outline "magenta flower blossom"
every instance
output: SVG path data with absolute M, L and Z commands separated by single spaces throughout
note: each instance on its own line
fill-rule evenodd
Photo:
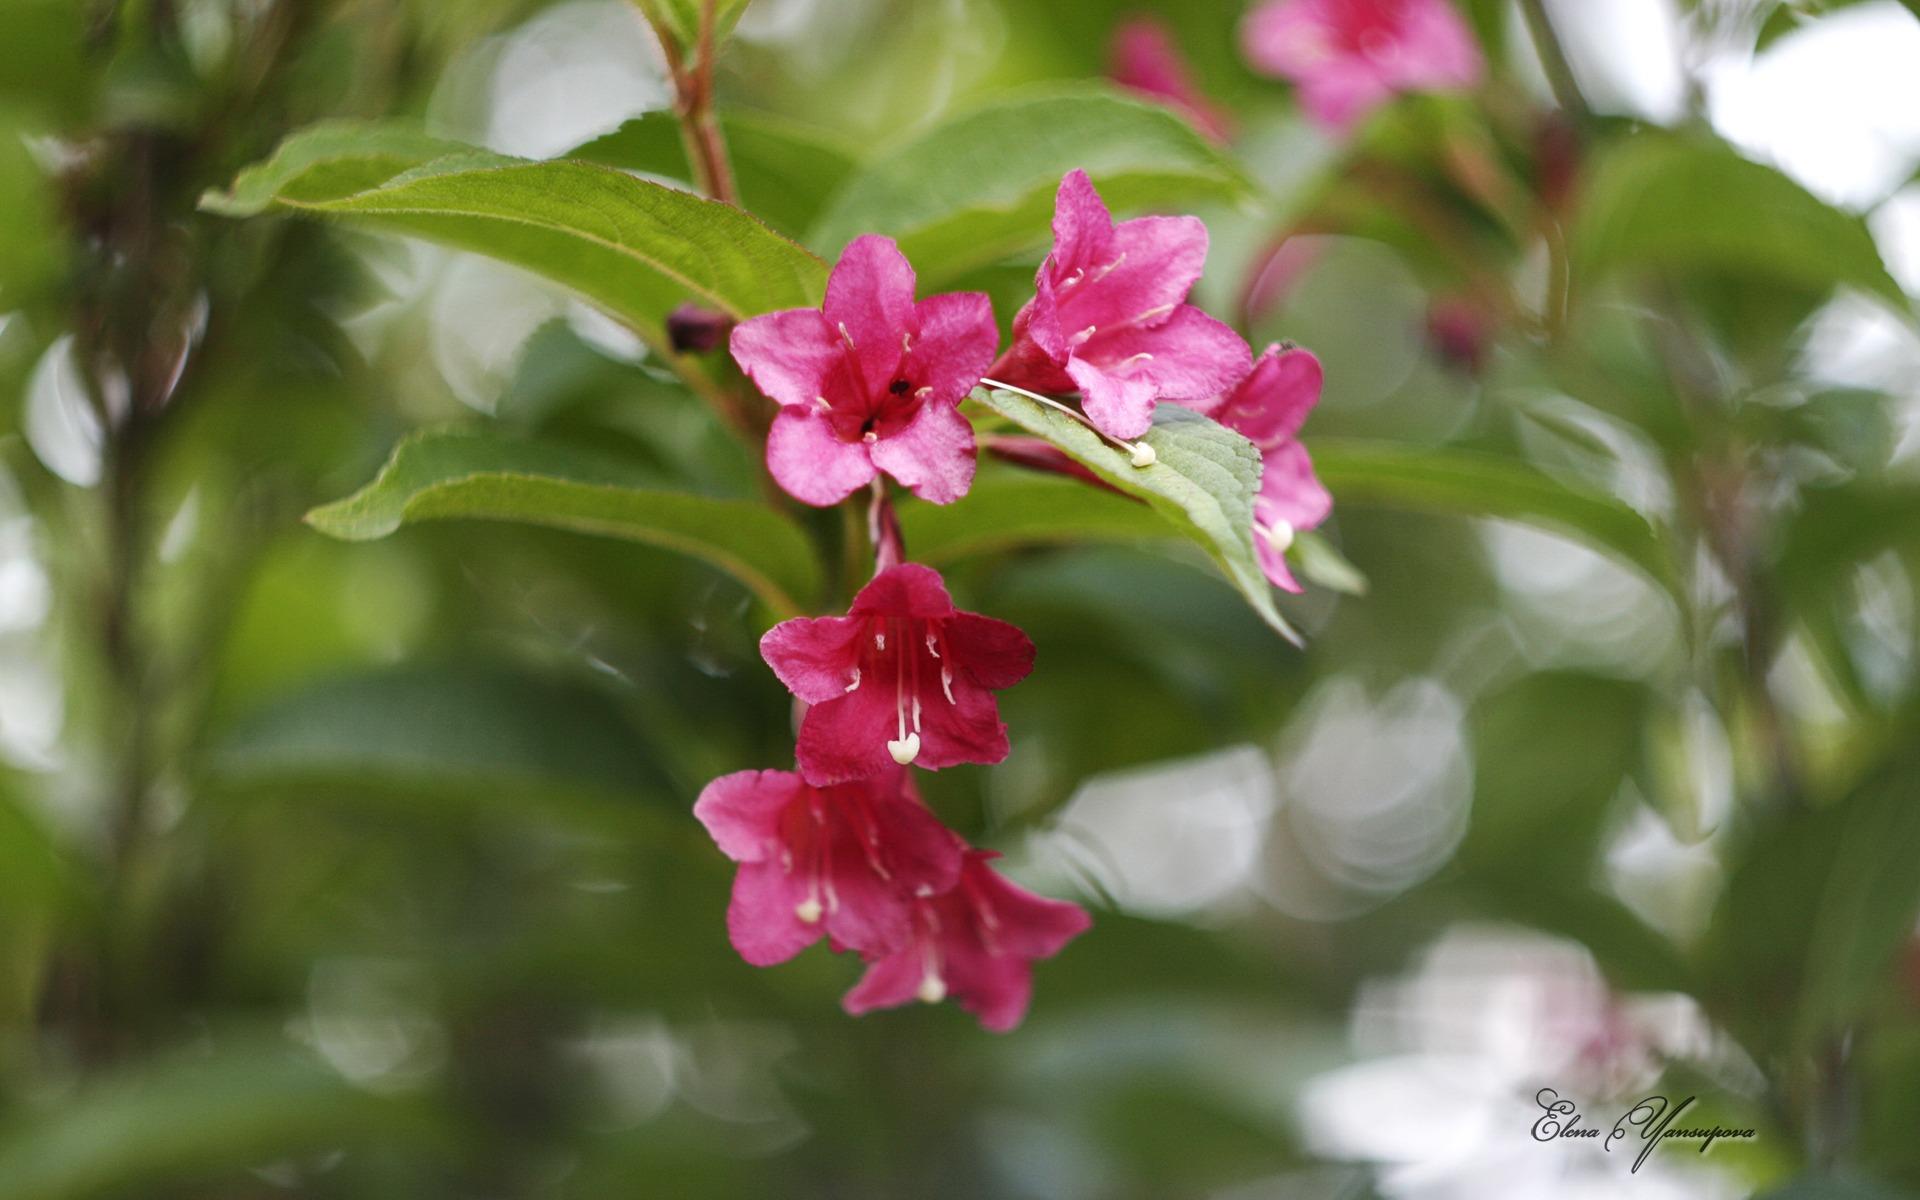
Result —
M 928 502 L 946 504 L 966 494 L 975 469 L 973 432 L 956 408 L 984 373 L 998 344 L 998 331 L 987 296 L 976 293 L 934 295 L 915 303 L 915 275 L 891 239 L 869 234 L 850 242 L 830 275 L 822 308 L 785 310 L 748 319 L 733 331 L 729 344 L 735 360 L 760 389 L 782 407 L 768 434 L 768 469 L 785 490 L 806 503 L 823 506 L 838 502 L 884 472 Z
M 723 853 L 738 863 L 727 920 L 732 944 L 747 962 L 761 966 L 783 962 L 822 937 L 830 937 L 834 949 L 850 948 L 868 955 L 887 954 L 911 940 L 912 897 L 952 889 L 960 872 L 963 843 L 917 800 L 903 770 L 896 768 L 868 780 L 825 788 L 810 786 L 796 773 L 772 770 L 735 772 L 711 781 L 693 808 Z
M 1035 648 L 1022 631 L 1006 622 L 956 610 L 939 574 L 927 566 L 907 562 L 881 571 L 857 596 L 845 617 L 797 618 L 777 625 L 761 639 L 762 656 L 796 697 L 810 705 L 799 731 L 797 757 L 806 779 L 824 785 L 876 775 L 912 762 L 932 770 L 965 762 L 994 763 L 1005 759 L 1010 747 L 992 692 L 1012 686 L 1030 673 Z
M 1403 92 L 1456 90 L 1475 86 L 1484 74 L 1484 60 L 1469 28 L 1447 0 L 1268 0 L 1251 12 L 1242 27 L 1242 49 L 1255 69 L 1293 81 L 1308 115 L 1325 127 L 1342 133 L 1395 95 Z
M 1136 438 L 1148 430 L 1156 401 L 1197 402 L 1223 391 L 1250 369 L 1251 355 L 1244 341 L 1232 330 L 1184 301 L 1204 266 L 1208 240 L 1204 224 L 1192 216 L 1139 218 L 1116 225 L 1085 172 L 1077 169 L 1062 179 L 1053 220 L 1054 248 L 1036 275 L 1036 296 L 1015 316 L 1013 345 L 990 372 L 995 380 L 1047 394 L 1079 390 L 1087 417 L 1103 432 L 1116 439 Z
M 988 865 L 993 852 L 968 850 L 956 885 L 950 891 L 914 900 L 911 939 L 890 954 L 868 955 L 868 971 L 843 1000 L 843 1008 L 853 1016 L 918 1000 L 935 1004 L 951 995 L 992 1032 L 1007 1032 L 1021 1023 L 1030 1001 L 1033 961 L 1050 957 L 1092 924 L 1087 912 L 1079 906 L 1038 896 L 1011 883 Z
M 1317 358 L 1306 350 L 1270 345 L 1247 376 L 1225 395 L 1200 409 L 1220 423 L 1243 434 L 1261 450 L 1263 464 L 1261 486 L 1254 502 L 1256 552 L 1267 577 L 1277 586 L 1294 593 L 1302 591 L 1283 558 L 1296 533 L 1319 525 L 1331 511 L 1332 498 L 1315 475 L 1308 453 L 1296 435 L 1320 396 L 1324 374 Z
M 1151 17 L 1138 17 L 1123 23 L 1114 30 L 1109 49 L 1109 77 L 1120 86 L 1161 102 L 1187 117 L 1196 127 L 1217 140 L 1225 141 L 1230 131 L 1226 118 L 1195 85 L 1190 67 L 1181 54 L 1166 23 Z

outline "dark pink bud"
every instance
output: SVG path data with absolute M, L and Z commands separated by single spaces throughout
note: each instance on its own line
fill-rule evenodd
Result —
M 672 311 L 666 319 L 666 330 L 670 346 L 676 354 L 702 354 L 711 352 L 722 345 L 734 324 L 725 314 L 690 303 L 684 303 Z

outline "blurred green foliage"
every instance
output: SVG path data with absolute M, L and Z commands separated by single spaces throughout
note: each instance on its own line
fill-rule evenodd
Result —
M 656 60 L 575 62 L 622 21 L 697 50 L 699 4 L 392 0 L 8 0 L 0 14 L 0 754 L 0 1197 L 1366 1196 L 1385 1184 L 1364 1164 L 1322 1155 L 1302 1117 L 1311 1080 L 1362 1056 L 1349 1015 L 1450 929 L 1493 921 L 1577 943 L 1615 991 L 1687 995 L 1742 1070 L 1667 1075 L 1760 1136 L 1711 1155 L 1734 1187 L 1776 1197 L 1904 1196 L 1920 1190 L 1920 872 L 1914 598 L 1920 510 L 1898 389 L 1838 384 L 1808 366 L 1817 322 L 1848 303 L 1911 331 L 1915 314 L 1863 221 L 1720 141 L 1696 111 L 1670 129 L 1557 106 L 1502 54 L 1527 36 L 1505 3 L 1462 4 L 1499 69 L 1474 95 L 1404 98 L 1336 144 L 1238 57 L 1235 7 L 1213 3 L 846 0 L 719 5 L 715 122 L 751 217 L 686 190 L 699 166 Z M 706 779 L 791 757 L 789 698 L 758 660 L 756 638 L 778 616 L 834 608 L 858 581 L 859 523 L 770 499 L 755 439 L 767 416 L 724 357 L 670 350 L 664 319 L 689 298 L 736 317 L 815 300 L 838 247 L 869 229 L 900 238 L 927 288 L 986 290 L 1005 323 L 1028 292 L 1058 175 L 1085 166 L 1119 212 L 1200 211 L 1214 238 L 1204 300 L 1254 341 L 1300 339 L 1328 365 L 1327 396 L 1306 430 L 1337 515 L 1299 554 L 1308 594 L 1278 602 L 1306 649 L 1282 641 L 1229 500 L 1252 486 L 1245 470 L 1193 486 L 1178 420 L 1155 430 L 1175 483 L 1136 487 L 1119 454 L 1004 393 L 976 398 L 981 428 L 1046 435 L 1156 508 L 989 458 L 965 503 L 902 508 L 910 552 L 946 571 L 963 606 L 1019 623 L 1039 645 L 1039 669 L 1003 699 L 1015 756 L 929 777 L 928 800 L 951 825 L 1095 908 L 1096 928 L 1041 971 L 1029 1023 L 997 1040 L 949 1008 L 843 1017 L 849 964 L 816 950 L 776 972 L 746 967 L 724 937 L 729 870 L 688 812 Z M 1239 881 L 1213 903 L 1143 901 L 1087 824 L 1086 781 L 1250 744 L 1277 779 L 1277 808 L 1182 879 Z M 1237 128 L 1229 145 L 1100 80 L 1115 25 L 1154 12 Z M 1705 864 L 1688 891 L 1618 869 L 1632 829 Z M 546 112 L 567 162 L 503 158 L 502 118 Z M 1766 43 L 1840 5 L 1759 4 L 1746 34 Z M 1332 743 L 1355 810 L 1314 814 L 1314 764 Z M 1172 830 L 1207 797 L 1168 786 Z M 1373 788 L 1408 802 L 1369 827 Z

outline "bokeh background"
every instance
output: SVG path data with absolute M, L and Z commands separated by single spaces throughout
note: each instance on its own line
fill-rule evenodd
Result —
M 1901 1197 L 1920 1187 L 1920 824 L 1914 575 L 1919 544 L 1920 16 L 1895 0 L 1470 0 L 1490 78 L 1469 94 L 1405 99 L 1349 135 L 1328 134 L 1240 54 L 1241 6 L 1204 0 L 751 0 L 719 63 L 719 104 L 812 126 L 820 145 L 765 188 L 776 225 L 803 228 L 849 172 L 956 112 L 1029 85 L 1105 79 L 1124 23 L 1160 21 L 1258 191 L 1253 202 L 1195 201 L 1214 238 L 1202 300 L 1259 344 L 1288 337 L 1322 356 L 1328 387 L 1306 433 L 1338 502 L 1287 646 L 1195 557 L 1162 545 L 1051 545 L 942 563 L 966 607 L 1018 622 L 1041 648 L 1034 676 L 1001 699 L 1017 753 L 929 779 L 929 803 L 1030 887 L 1087 904 L 1095 929 L 1039 970 L 1035 1010 L 1016 1034 L 989 1036 L 949 1005 L 847 1019 L 836 1006 L 853 966 L 818 949 L 775 971 L 743 965 L 723 935 L 730 870 L 688 811 L 707 778 L 790 755 L 787 697 L 753 651 L 765 615 L 716 571 L 645 547 L 503 524 L 431 523 L 364 545 L 328 541 L 299 518 L 363 484 L 408 430 L 457 421 L 591 444 L 683 488 L 755 495 L 755 460 L 617 324 L 527 273 L 431 245 L 287 219 L 230 220 L 196 205 L 296 128 L 327 117 L 399 117 L 514 156 L 561 156 L 672 103 L 649 27 L 621 0 L 5 0 L 0 25 L 0 1197 L 659 1197 L 1170 1198 Z M 1631 1156 L 1532 1140 L 1538 1088 L 1555 1087 L 1603 1127 L 1642 1095 L 1699 1096 L 1692 1118 L 1756 1130 L 1752 1141 Z M 1044 244 L 965 279 L 1011 317 Z

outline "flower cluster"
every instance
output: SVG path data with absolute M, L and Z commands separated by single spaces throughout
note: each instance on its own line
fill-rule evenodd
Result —
M 1295 531 L 1318 524 L 1331 506 L 1296 435 L 1319 395 L 1321 366 L 1307 351 L 1271 346 L 1256 360 L 1241 336 L 1187 301 L 1207 257 L 1207 229 L 1194 217 L 1148 217 L 1117 223 L 1082 170 L 1061 181 L 1052 226 L 1055 245 L 1036 275 L 1035 294 L 1014 318 L 1012 345 L 996 359 L 1000 331 L 984 294 L 917 296 L 914 270 L 892 240 L 870 234 L 852 241 L 831 273 L 822 307 L 757 316 L 732 329 L 729 348 L 743 372 L 778 406 L 765 448 L 770 475 L 799 501 L 826 507 L 870 487 L 876 571 L 843 616 L 790 619 L 762 639 L 761 654 L 801 707 L 793 770 L 740 771 L 710 782 L 694 809 L 724 854 L 739 864 L 727 920 L 738 953 L 755 966 L 783 962 L 824 936 L 834 951 L 856 953 L 868 967 L 842 1004 L 850 1012 L 953 997 L 991 1030 L 1012 1029 L 1028 1008 L 1033 961 L 1053 955 L 1091 923 L 1084 909 L 1019 889 L 921 803 L 910 770 L 1002 762 L 1011 749 L 995 696 L 1031 672 L 1035 647 L 1015 625 L 957 609 L 939 573 L 904 558 L 883 475 L 928 503 L 947 504 L 966 494 L 975 472 L 976 437 L 959 404 L 979 384 L 1011 388 L 1064 408 L 1057 397 L 1078 393 L 1077 418 L 1135 452 L 1135 465 L 1151 470 L 1152 448 L 1127 442 L 1148 432 L 1157 403 L 1183 404 L 1241 432 L 1262 451 L 1264 470 L 1253 536 L 1270 579 L 1297 592 L 1283 555 Z M 1008 456 L 1017 463 L 1074 474 L 1078 466 L 1044 446 Z

